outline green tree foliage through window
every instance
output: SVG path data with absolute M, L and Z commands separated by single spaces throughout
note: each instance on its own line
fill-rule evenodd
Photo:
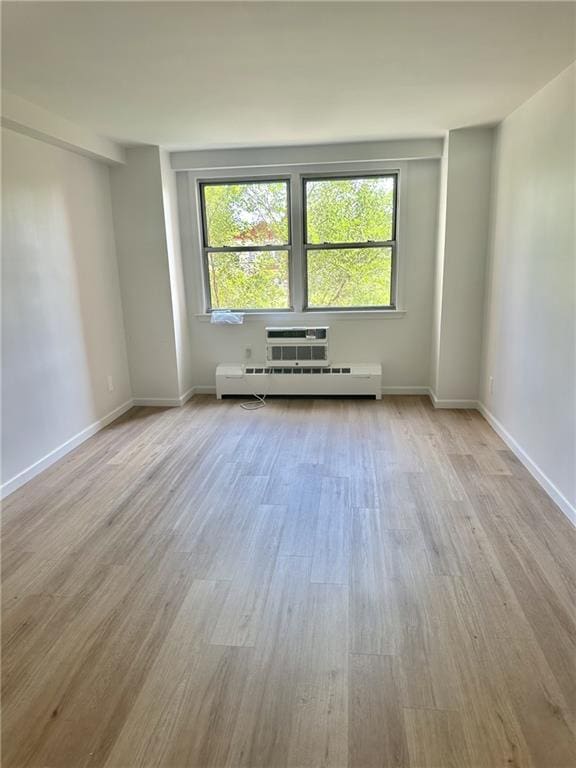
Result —
M 371 241 L 387 242 L 393 239 L 394 185 L 393 177 L 384 177 L 310 180 L 306 181 L 306 204 L 307 244 L 329 243 L 363 243 Z
M 307 260 L 308 284 L 308 303 L 311 308 L 328 307 L 356 307 L 389 306 L 391 302 L 391 261 L 390 248 L 366 248 L 362 249 L 309 250 Z
M 287 182 L 255 182 L 231 184 L 208 184 L 204 186 L 204 194 L 206 225 L 206 246 L 211 247 L 221 247 L 277 245 L 287 245 L 289 241 L 288 204 L 288 189 Z
M 252 309 L 288 308 L 290 304 L 289 293 L 289 280 L 288 251 L 209 252 L 209 271 L 212 308 Z

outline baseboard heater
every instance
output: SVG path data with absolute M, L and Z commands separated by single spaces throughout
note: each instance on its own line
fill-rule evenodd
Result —
M 289 367 L 268 364 L 264 365 L 221 364 L 216 367 L 216 391 L 218 400 L 227 395 L 300 395 L 311 396 L 330 395 L 334 396 L 357 395 L 371 396 L 381 400 L 382 392 L 382 372 L 380 363 L 365 364 L 351 363 L 323 367 L 300 365 Z

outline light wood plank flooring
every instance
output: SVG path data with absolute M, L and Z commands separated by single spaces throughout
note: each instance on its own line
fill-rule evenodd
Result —
M 260 411 L 246 412 L 234 402 L 199 396 L 182 409 L 136 408 L 6 500 L 3 512 L 3 768 L 163 768 L 334 768 L 573 768 L 576 764 L 575 531 L 477 412 L 433 410 L 425 398 L 386 398 L 382 401 L 276 400 Z

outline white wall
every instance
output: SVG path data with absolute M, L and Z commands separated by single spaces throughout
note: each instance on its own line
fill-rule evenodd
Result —
M 432 346 L 431 388 L 436 402 L 448 406 L 468 403 L 472 406 L 477 402 L 481 356 L 485 271 L 487 259 L 493 139 L 495 129 L 488 127 L 453 130 L 449 132 L 444 150 L 439 232 L 435 290 L 434 335 Z
M 435 159 L 402 162 L 399 222 L 401 307 L 406 310 L 404 315 L 388 317 L 372 313 L 364 315 L 305 313 L 253 315 L 247 318 L 244 326 L 214 326 L 198 315 L 203 312 L 199 246 L 194 191 L 194 174 L 178 173 L 182 237 L 189 307 L 192 349 L 193 379 L 195 387 L 214 387 L 215 366 L 221 362 L 243 362 L 245 348 L 251 345 L 253 361 L 264 361 L 264 329 L 265 325 L 324 324 L 331 327 L 331 357 L 334 361 L 363 362 L 381 361 L 383 365 L 383 388 L 400 390 L 420 388 L 427 392 L 429 380 L 432 309 L 439 183 L 439 161 Z
M 170 154 L 171 166 L 176 171 L 191 170 L 202 171 L 250 169 L 325 164 L 376 162 L 434 159 L 441 156 L 444 142 L 442 138 L 430 138 L 426 139 L 414 139 L 284 146 L 241 147 L 230 149 L 175 151 Z
M 2 279 L 2 407 L 3 423 L 2 480 L 4 492 L 18 484 L 10 481 L 97 421 L 119 408 L 131 398 L 113 231 L 108 166 L 6 129 L 2 131 L 2 173 L 3 256 Z M 112 376 L 114 391 L 108 390 L 108 376 Z
M 491 262 L 487 287 L 484 348 L 481 381 L 481 399 L 488 410 L 515 443 L 565 510 L 576 505 L 576 363 L 575 140 L 576 135 L 575 114 L 576 65 L 568 69 L 508 117 L 498 131 L 494 171 L 494 202 Z M 494 382 L 490 392 L 490 376 Z
M 103 160 L 111 164 L 124 162 L 124 149 L 111 140 L 96 134 L 87 128 L 71 122 L 2 88 L 2 126 L 45 142 L 84 155 L 93 159 Z
M 176 401 L 180 396 L 171 286 L 165 224 L 159 147 L 139 147 L 126 150 L 126 164 L 111 169 L 113 212 L 126 332 L 128 356 L 133 395 L 136 400 L 145 400 L 151 403 Z

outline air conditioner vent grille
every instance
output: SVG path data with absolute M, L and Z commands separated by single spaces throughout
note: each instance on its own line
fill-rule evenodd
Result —
M 298 341 L 296 340 L 316 341 L 327 340 L 328 336 L 328 327 L 317 327 L 313 328 L 297 327 L 278 328 L 266 327 L 266 336 L 267 340 L 278 339 Z
M 305 361 L 326 361 L 328 358 L 328 349 L 327 345 L 310 345 L 306 346 L 284 345 L 268 345 L 268 359 L 272 361 L 294 361 L 298 360 Z

